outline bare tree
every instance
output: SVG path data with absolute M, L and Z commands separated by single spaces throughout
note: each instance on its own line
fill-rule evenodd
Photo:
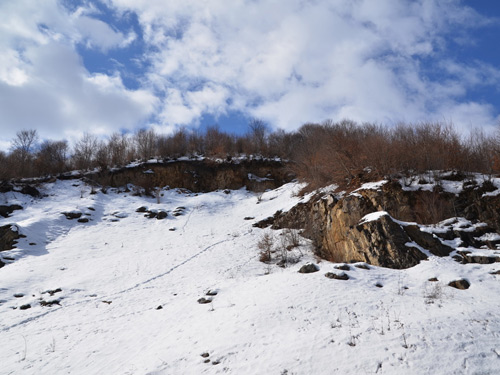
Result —
M 76 169 L 91 169 L 94 165 L 94 161 L 98 146 L 98 140 L 96 136 L 86 132 L 80 140 L 75 144 L 74 149 L 73 159 Z
M 66 171 L 67 170 L 68 150 L 68 144 L 66 140 L 60 141 L 55 141 L 47 140 L 42 142 L 38 151 L 35 162 L 36 170 L 38 174 L 54 174 Z
M 253 149 L 253 153 L 262 155 L 265 151 L 266 141 L 266 137 L 268 132 L 268 128 L 266 124 L 262 120 L 258 119 L 252 119 L 248 125 L 249 129 L 249 135 Z
M 22 130 L 16 133 L 16 137 L 12 140 L 11 149 L 11 156 L 14 162 L 14 166 L 21 176 L 26 176 L 31 174 L 32 168 L 32 161 L 35 148 L 38 141 L 38 134 L 36 130 L 32 129 L 28 130 Z
M 135 142 L 137 149 L 138 157 L 143 160 L 147 160 L 155 156 L 156 152 L 156 145 L 157 135 L 153 129 L 145 130 L 147 129 L 140 129 L 135 135 Z

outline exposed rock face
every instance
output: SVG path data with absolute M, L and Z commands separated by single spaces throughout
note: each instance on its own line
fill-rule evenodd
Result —
M 164 163 L 146 163 L 133 168 L 124 168 L 111 172 L 102 172 L 88 177 L 103 185 L 115 187 L 122 186 L 130 183 L 148 188 L 167 186 L 188 189 L 193 192 L 202 192 L 227 189 L 238 189 L 245 186 L 251 191 L 264 191 L 268 189 L 274 189 L 293 180 L 294 176 L 285 166 L 282 162 L 271 160 L 246 160 L 237 162 L 217 162 L 208 160 L 190 160 L 172 161 Z
M 300 203 L 286 213 L 279 213 L 255 225 L 261 227 L 272 225 L 273 229 L 289 228 L 303 229 L 303 235 L 311 239 L 318 255 L 328 260 L 336 262 L 364 262 L 374 265 L 393 268 L 406 268 L 414 266 L 427 257 L 422 250 L 427 251 L 437 256 L 448 256 L 453 249 L 443 244 L 440 238 L 450 240 L 459 237 L 464 246 L 475 246 L 488 245 L 491 249 L 494 244 L 482 243 L 477 239 L 481 234 L 491 230 L 500 232 L 500 196 L 483 196 L 484 192 L 480 189 L 466 189 L 458 196 L 438 191 L 404 191 L 398 181 L 386 183 L 378 189 L 361 190 L 338 199 L 332 194 L 314 197 L 306 203 Z M 436 234 L 424 232 L 417 226 L 407 222 L 434 223 L 455 216 L 464 216 L 473 222 L 484 221 L 489 227 L 477 228 L 473 231 L 457 230 Z M 479 259 L 475 256 L 460 253 L 463 262 L 491 263 L 498 258 L 488 257 Z M 372 220 L 362 221 L 365 216 L 375 212 L 382 213 Z
M 6 225 L 0 227 L 0 251 L 9 250 L 13 249 L 14 248 L 17 241 L 21 236 L 18 231 L 16 227 L 12 225 Z

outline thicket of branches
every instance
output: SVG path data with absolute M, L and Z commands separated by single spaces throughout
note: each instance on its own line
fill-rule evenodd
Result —
M 327 121 L 321 124 L 305 124 L 297 132 L 287 132 L 280 130 L 273 132 L 260 120 L 252 120 L 249 125 L 247 134 L 241 135 L 228 134 L 215 126 L 207 128 L 204 132 L 181 129 L 170 136 L 159 134 L 152 130 L 140 130 L 134 134 L 124 134 L 116 133 L 104 140 L 87 133 L 71 148 L 66 140 L 57 141 L 47 140 L 40 142 L 36 130 L 21 130 L 13 140 L 9 153 L 0 152 L 0 179 L 53 175 L 75 169 L 82 170 L 123 166 L 133 161 L 154 158 L 170 159 L 185 156 L 204 156 L 230 159 L 242 155 L 257 155 L 265 157 L 279 157 L 287 160 L 299 179 L 308 182 L 311 189 L 335 183 L 343 188 L 357 186 L 360 182 L 400 174 L 413 174 L 433 170 L 448 170 L 469 171 L 493 174 L 500 172 L 500 127 L 496 137 L 477 131 L 466 137 L 462 136 L 450 125 L 431 123 L 415 125 L 404 124 L 393 127 L 370 124 L 360 124 L 350 121 L 333 122 Z

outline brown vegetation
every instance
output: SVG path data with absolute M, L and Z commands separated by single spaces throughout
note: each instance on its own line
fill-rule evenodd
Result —
M 452 170 L 490 174 L 500 173 L 500 128 L 496 137 L 486 135 L 480 131 L 475 131 L 468 137 L 461 136 L 450 124 L 428 123 L 414 125 L 402 124 L 392 127 L 370 124 L 359 124 L 347 120 L 339 122 L 327 121 L 321 124 L 306 124 L 296 131 L 288 133 L 282 130 L 271 132 L 263 121 L 251 120 L 246 134 L 238 135 L 226 133 L 216 126 L 208 127 L 204 132 L 181 129 L 170 135 L 161 135 L 150 129 L 142 129 L 133 134 L 114 133 L 106 140 L 99 139 L 94 135 L 87 133 L 70 149 L 66 140 L 58 141 L 46 140 L 39 144 L 36 130 L 21 130 L 13 140 L 9 154 L 0 152 L 0 180 L 15 178 L 52 175 L 74 169 L 85 170 L 123 166 L 135 160 L 147 160 L 151 158 L 174 159 L 183 156 L 203 156 L 229 159 L 242 155 L 256 155 L 286 159 L 298 178 L 309 183 L 309 190 L 336 183 L 341 189 L 353 189 L 363 182 L 384 177 L 407 176 L 434 170 Z

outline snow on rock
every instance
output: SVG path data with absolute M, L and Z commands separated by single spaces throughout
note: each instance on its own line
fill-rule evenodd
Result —
M 304 275 L 297 272 L 306 263 L 318 263 L 305 239 L 301 239 L 301 258 L 298 263 L 282 268 L 259 263 L 257 244 L 265 231 L 253 227 L 245 217 L 264 218 L 291 207 L 302 199 L 293 194 L 301 188 L 298 184 L 288 184 L 264 194 L 258 205 L 254 193 L 241 189 L 230 193 L 180 194 L 175 190 L 166 191 L 159 204 L 154 198 L 114 192 L 81 195 L 80 189 L 67 181 L 58 181 L 39 188 L 46 198 L 24 201 L 24 210 L 14 212 L 11 218 L 0 218 L 0 226 L 16 223 L 27 237 L 19 240 L 18 249 L 0 253 L 3 258 L 15 256 L 16 260 L 0 268 L 0 372 L 7 374 L 345 374 L 381 373 L 386 374 L 495 374 L 498 370 L 500 319 L 494 319 L 499 308 L 500 275 L 489 274 L 500 270 L 500 265 L 461 264 L 449 257 L 432 257 L 409 269 L 399 270 L 376 267 L 350 267 L 340 281 L 324 275 L 339 274 L 338 264 L 322 261 L 319 272 Z M 145 219 L 135 208 L 143 206 L 169 211 L 183 206 L 185 214 L 161 221 Z M 66 219 L 61 212 L 77 208 L 92 219 L 86 226 Z M 471 284 L 468 290 L 455 290 L 447 284 L 463 278 Z M 107 213 L 122 213 L 120 221 L 104 220 Z M 278 249 L 284 232 L 277 231 L 274 244 Z M 200 298 L 211 299 L 210 303 L 198 304 Z
M 377 211 L 366 215 L 360 220 L 359 224 L 363 224 L 369 222 L 378 220 L 383 216 L 387 215 L 389 214 L 385 211 Z

